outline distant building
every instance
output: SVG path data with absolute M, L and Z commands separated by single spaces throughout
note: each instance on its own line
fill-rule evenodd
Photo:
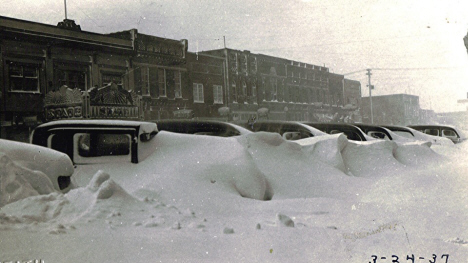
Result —
M 229 108 L 231 119 L 237 121 L 247 121 L 252 115 L 260 119 L 290 120 L 301 121 L 339 121 L 359 107 L 351 108 L 344 107 L 344 93 L 346 88 L 344 84 L 344 76 L 330 73 L 328 68 L 321 66 L 260 54 L 255 54 L 250 52 L 224 48 L 225 49 L 203 51 L 202 54 L 208 54 L 224 58 L 226 67 L 226 107 Z
M 173 117 L 185 118 L 183 117 L 198 118 L 202 117 L 212 119 L 228 120 L 228 113 L 223 111 L 227 104 L 227 95 L 225 75 L 225 63 L 224 58 L 206 54 L 189 52 L 187 58 L 188 80 L 188 90 L 192 91 L 187 98 L 187 104 L 179 110 L 181 114 Z
M 406 125 L 419 123 L 421 118 L 420 113 L 421 111 L 419 101 L 419 96 L 404 94 L 394 94 L 392 95 L 372 96 L 372 106 L 373 123 L 378 124 Z M 361 113 L 363 118 L 363 122 L 367 123 L 371 123 L 370 97 L 362 97 Z

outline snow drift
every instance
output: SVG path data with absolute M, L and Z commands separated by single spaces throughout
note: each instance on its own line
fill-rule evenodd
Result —
M 468 249 L 464 245 L 468 237 L 465 225 L 468 209 L 466 202 L 468 180 L 465 175 L 467 155 L 462 145 L 433 148 L 423 143 L 401 143 L 378 141 L 363 143 L 350 142 L 340 134 L 287 142 L 279 135 L 268 133 L 257 133 L 231 138 L 187 135 L 162 132 L 155 137 L 157 148 L 154 154 L 139 164 L 113 164 L 106 166 L 82 166 L 77 169 L 79 187 L 64 194 L 56 192 L 30 196 L 24 195 L 18 200 L 0 208 L 1 249 L 5 260 L 30 259 L 40 257 L 50 261 L 80 262 L 84 261 L 117 262 L 124 260 L 144 261 L 151 260 L 189 262 L 288 262 L 367 262 L 372 261 L 371 255 L 387 256 L 398 255 L 404 259 L 407 254 L 429 258 L 434 255 L 450 254 L 450 261 L 461 262 L 468 257 Z M 28 239 L 28 250 L 18 244 L 17 237 Z M 44 245 L 43 233 L 55 236 Z M 57 252 L 71 249 L 76 252 L 63 254 Z

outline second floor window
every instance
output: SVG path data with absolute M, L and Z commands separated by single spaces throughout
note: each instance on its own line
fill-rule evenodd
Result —
M 39 65 L 31 64 L 19 63 L 11 62 L 8 64 L 9 68 L 9 73 L 10 89 L 11 91 L 32 92 L 40 92 L 39 83 Z
M 181 75 L 180 71 L 175 71 L 174 74 L 174 80 L 175 98 L 182 98 L 181 83 Z
M 232 90 L 232 96 L 233 94 L 232 102 L 236 103 L 237 101 L 237 94 L 236 83 L 237 82 L 233 81 L 231 86 Z
M 252 97 L 256 97 L 257 95 L 257 90 L 256 83 L 252 83 L 252 87 L 251 92 L 252 94 L 251 95 Z
M 221 85 L 214 85 L 213 88 L 213 90 L 214 104 L 223 104 L 223 90 Z
M 243 81 L 242 86 L 242 95 L 247 96 L 247 85 L 245 81 Z
M 165 97 L 167 96 L 166 89 L 166 82 L 165 69 L 158 69 L 158 75 L 159 93 L 159 97 Z
M 150 94 L 150 85 L 149 72 L 149 68 L 145 67 L 141 69 L 141 94 L 144 96 L 149 96 Z
M 193 94 L 194 102 L 202 103 L 204 102 L 203 85 L 204 84 L 198 83 L 193 83 Z
M 102 86 L 105 86 L 112 82 L 116 84 L 122 84 L 123 82 L 122 78 L 122 74 L 114 73 L 115 74 L 103 73 L 102 76 Z
M 271 79 L 271 100 L 273 101 L 277 101 L 277 80 L 275 79 Z

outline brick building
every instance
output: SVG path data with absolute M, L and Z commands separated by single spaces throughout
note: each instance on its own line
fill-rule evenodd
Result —
M 21 20 L 0 16 L 0 69 L 1 97 L 0 110 L 1 138 L 27 140 L 29 128 L 44 121 L 60 118 L 139 118 L 152 119 L 161 116 L 171 116 L 172 112 L 186 104 L 184 99 L 190 95 L 182 92 L 182 86 L 187 86 L 186 65 L 187 41 L 166 39 L 140 34 L 136 29 L 110 34 L 100 34 L 84 31 L 71 20 L 66 19 L 56 26 Z M 92 95 L 98 95 L 107 100 L 96 100 Z M 104 90 L 109 90 L 109 95 L 101 96 Z M 119 100 L 126 105 L 119 105 Z
M 400 125 L 418 124 L 421 119 L 421 109 L 419 103 L 419 96 L 404 94 L 395 94 L 391 95 L 372 96 L 373 114 L 373 123 L 379 124 Z M 361 108 L 364 123 L 371 123 L 370 97 L 363 97 Z
M 337 113 L 344 115 L 349 114 L 352 109 L 345 108 L 344 100 L 344 76 L 330 73 L 328 68 L 311 64 L 260 54 L 254 54 L 248 51 L 243 51 L 226 48 L 224 49 L 203 51 L 202 54 L 209 54 L 224 58 L 227 66 L 225 80 L 226 84 L 226 105 L 229 109 L 233 120 L 245 121 L 253 116 L 262 119 L 309 121 L 331 121 Z
M 310 121 L 341 121 L 345 115 L 353 114 L 360 105 L 360 83 L 345 79 L 343 75 L 330 73 L 327 67 L 233 49 L 224 49 L 193 53 L 188 52 L 188 40 L 174 40 L 143 34 L 134 29 L 107 34 L 101 34 L 83 31 L 73 20 L 66 19 L 55 26 L 0 16 L 0 81 L 1 85 L 0 112 L 0 138 L 26 140 L 31 129 L 39 123 L 57 119 L 104 118 L 153 120 L 171 118 L 204 118 L 239 121 L 245 121 L 254 116 L 259 119 Z

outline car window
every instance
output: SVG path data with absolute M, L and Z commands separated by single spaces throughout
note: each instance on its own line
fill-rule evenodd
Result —
M 376 131 L 370 131 L 369 130 L 368 135 L 374 138 L 379 139 L 390 140 L 386 134 L 382 132 Z
M 71 156 L 73 151 L 73 145 L 69 142 L 71 142 L 71 135 L 67 133 L 56 133 L 58 134 L 53 134 L 49 135 L 48 140 L 47 147 L 67 154 L 67 155 Z
M 111 133 L 99 133 L 76 133 L 73 137 L 74 150 L 73 161 L 76 163 L 94 163 L 114 161 L 131 161 L 131 137 L 129 134 Z
M 455 131 L 448 129 L 443 129 L 442 132 L 442 136 L 447 137 L 457 137 L 457 133 L 456 135 Z
M 424 133 L 435 136 L 439 136 L 439 130 L 437 129 L 426 129 L 425 128 Z
M 355 132 L 349 131 L 345 131 L 345 134 L 349 140 L 359 141 L 363 141 L 363 139 Z

